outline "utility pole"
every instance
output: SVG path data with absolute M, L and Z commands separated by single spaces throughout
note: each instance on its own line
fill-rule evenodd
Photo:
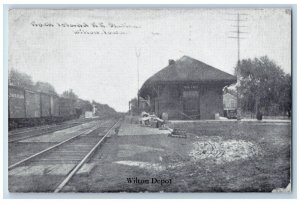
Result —
M 240 47 L 240 40 L 243 39 L 245 39 L 240 35 L 248 32 L 246 32 L 241 31 L 242 26 L 243 27 L 248 27 L 240 24 L 242 21 L 246 21 L 245 19 L 241 19 L 241 16 L 245 16 L 248 14 L 243 14 L 237 13 L 239 14 L 235 14 L 237 18 L 234 20 L 228 20 L 231 21 L 235 21 L 236 23 L 236 25 L 231 25 L 231 27 L 235 27 L 237 29 L 229 32 L 237 34 L 234 36 L 229 36 L 229 38 L 232 38 L 237 40 L 237 68 L 236 72 L 237 78 L 237 86 L 241 85 L 240 84 Z M 241 120 L 241 112 L 240 99 L 240 95 L 238 89 L 237 90 L 237 120 Z
M 138 109 L 138 113 L 140 113 L 140 105 L 139 90 L 139 61 L 140 53 L 140 49 L 135 48 L 135 52 L 137 60 L 137 95 Z

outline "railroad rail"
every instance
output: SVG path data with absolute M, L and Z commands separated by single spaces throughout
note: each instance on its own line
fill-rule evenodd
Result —
M 69 122 L 57 125 L 50 125 L 38 127 L 31 128 L 29 129 L 25 129 L 24 131 L 20 131 L 13 133 L 9 133 L 8 140 L 9 143 L 15 142 L 38 136 L 43 135 L 47 133 L 52 133 L 57 131 L 62 130 L 80 125 L 84 123 L 88 123 L 93 121 L 96 119 L 93 119 L 89 120 L 78 120 L 74 122 Z
M 14 136 L 22 134 L 30 133 L 35 131 L 51 129 L 51 128 L 55 128 L 61 126 L 75 124 L 80 124 L 91 121 L 96 120 L 94 119 L 86 119 L 83 118 L 79 119 L 71 120 L 57 124 L 52 124 L 37 126 L 24 128 L 16 129 L 9 131 L 8 134 L 10 136 Z
M 82 166 L 83 164 L 87 162 L 92 155 L 104 140 L 108 135 L 112 128 L 113 129 L 120 121 L 119 119 L 108 131 L 97 143 L 86 155 L 77 165 L 69 174 L 59 185 L 54 191 L 54 193 L 56 193 L 60 192 L 63 188 L 71 179 Z
M 93 154 L 99 147 L 107 137 L 111 131 L 120 121 L 113 120 L 108 123 L 109 125 L 108 127 L 106 122 L 103 127 L 102 124 L 94 126 L 86 130 L 79 134 L 69 138 L 61 142 L 41 151 L 30 156 L 9 166 L 8 168 L 9 172 L 18 167 L 23 166 L 31 167 L 37 165 L 58 164 L 74 164 L 74 167 L 67 172 L 67 174 L 62 177 L 62 181 L 56 182 L 55 184 L 49 180 L 49 185 L 52 185 L 50 190 L 56 193 L 61 191 L 64 187 L 82 166 L 82 165 L 86 163 Z M 47 180 L 43 182 L 47 185 Z M 55 188 L 52 186 L 55 185 Z
M 33 137 L 35 137 L 46 134 L 47 133 L 52 133 L 57 131 L 62 130 L 73 127 L 77 126 L 83 123 L 70 123 L 72 124 L 67 124 L 56 126 L 52 126 L 45 128 L 29 130 L 25 132 L 19 133 L 18 134 L 17 138 L 12 138 L 12 136 L 16 137 L 15 133 L 14 135 L 9 135 L 8 141 L 9 143 L 14 142 L 15 142 L 27 139 Z M 20 136 L 20 134 L 29 134 L 34 132 L 37 131 L 41 131 L 30 135 Z
M 23 128 L 10 131 L 8 133 L 9 136 L 13 136 L 26 133 L 32 132 L 36 130 L 41 130 L 49 128 L 52 126 L 57 126 L 54 124 L 52 125 L 46 125 L 31 127 Z

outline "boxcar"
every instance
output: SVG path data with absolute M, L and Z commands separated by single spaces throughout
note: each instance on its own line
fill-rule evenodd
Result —
M 40 95 L 39 93 L 27 90 L 25 90 L 25 100 L 26 114 L 26 118 L 37 118 L 41 117 L 40 100 Z
M 54 94 L 50 94 L 46 93 L 28 90 L 23 88 L 9 85 L 9 90 L 8 94 L 9 98 L 8 104 L 9 116 L 9 129 L 27 126 L 27 127 L 32 126 L 44 124 L 51 123 L 61 122 L 66 120 L 76 118 L 76 111 L 75 104 L 76 100 L 60 97 Z
M 44 93 L 40 93 L 41 114 L 41 117 L 50 117 L 51 115 L 51 106 L 50 95 Z
M 51 109 L 51 116 L 58 117 L 59 117 L 59 97 L 55 95 L 51 95 L 50 99 Z
M 25 118 L 26 116 L 25 103 L 24 90 L 20 88 L 16 87 L 10 87 L 8 91 L 8 93 L 9 99 L 8 97 L 9 103 L 9 118 Z

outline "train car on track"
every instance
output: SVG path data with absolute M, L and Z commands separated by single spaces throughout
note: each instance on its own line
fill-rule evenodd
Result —
M 37 118 L 41 117 L 40 99 L 40 97 L 39 93 L 27 90 L 24 90 L 25 100 L 25 104 L 26 118 Z
M 67 120 L 76 118 L 77 116 L 75 106 L 75 101 L 74 99 L 59 97 L 58 95 L 30 90 L 15 86 L 9 85 L 8 92 L 8 105 L 9 129 L 17 128 L 22 127 L 29 127 L 38 125 L 55 123 L 60 122 Z
M 11 88 L 13 87 L 10 87 L 8 92 L 9 102 L 9 118 L 13 118 L 16 120 L 21 119 L 26 117 L 26 112 L 25 93 L 24 95 L 25 91 L 22 89 L 17 87 Z

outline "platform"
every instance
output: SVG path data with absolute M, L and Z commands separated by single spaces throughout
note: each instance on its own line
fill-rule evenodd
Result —
M 120 127 L 119 131 L 118 136 L 130 136 L 139 135 L 143 136 L 152 135 L 167 135 L 171 132 L 168 130 L 159 130 L 158 128 L 154 128 L 145 126 L 142 126 L 138 124 L 133 124 L 124 122 Z

